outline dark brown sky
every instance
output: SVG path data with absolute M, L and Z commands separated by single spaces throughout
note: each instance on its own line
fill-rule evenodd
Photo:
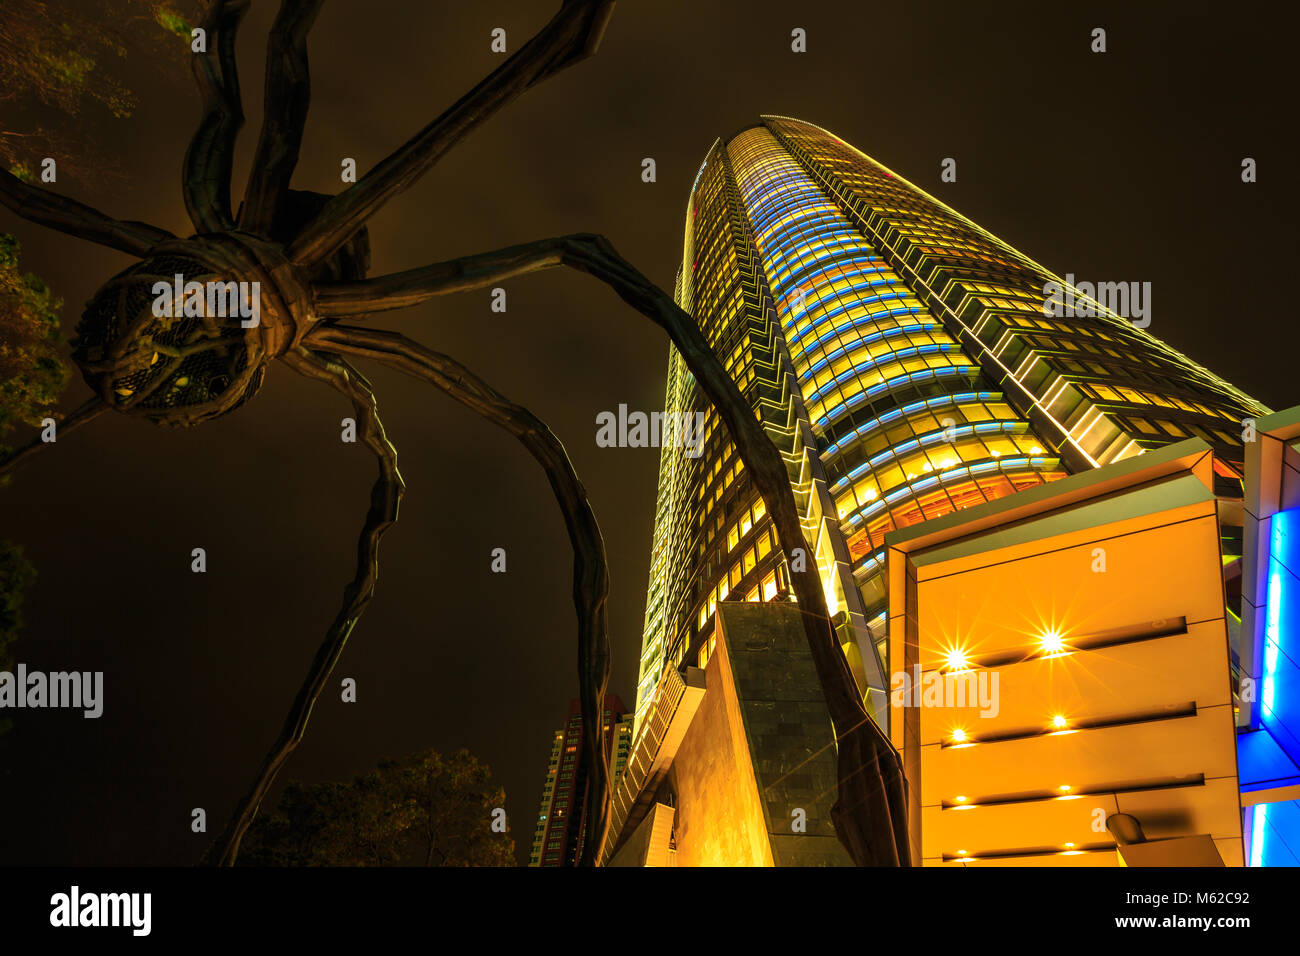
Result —
M 1153 332 L 1276 409 L 1296 404 L 1294 309 L 1279 298 L 1296 263 L 1294 170 L 1281 130 L 1292 114 L 1291 22 L 1272 21 L 1262 8 L 1213 4 L 620 2 L 599 55 L 525 95 L 370 222 L 375 274 L 568 231 L 601 231 L 649 275 L 671 289 L 688 189 L 711 142 L 770 111 L 819 123 L 941 198 L 1052 270 L 1085 279 L 1153 282 Z M 256 400 L 223 420 L 179 433 L 109 415 L 41 454 L 0 495 L 0 534 L 23 543 L 40 572 L 15 657 L 35 669 L 105 670 L 106 706 L 98 722 L 56 712 L 24 713 L 0 749 L 0 863 L 192 863 L 207 840 L 189 833 L 189 809 L 204 806 L 218 830 L 276 732 L 348 579 L 375 466 L 362 448 L 338 441 L 341 397 L 278 366 Z M 576 690 L 570 550 L 542 473 L 516 442 L 423 385 L 368 367 L 408 488 L 399 525 L 383 540 L 380 588 L 334 676 L 359 681 L 356 705 L 327 690 L 282 781 L 345 779 L 388 755 L 468 747 L 503 781 L 521 858 L 526 858 L 552 731 Z M 486 293 L 441 300 L 380 320 L 460 359 L 548 422 L 567 446 L 602 522 L 612 566 L 613 690 L 632 700 L 651 537 L 657 451 L 596 448 L 594 415 L 622 404 L 650 411 L 663 401 L 666 338 L 604 288 L 578 273 L 557 272 L 510 282 L 508 314 L 491 314 Z M 335 192 L 341 156 L 369 168 L 496 65 L 488 33 L 504 26 L 513 50 L 549 17 L 556 3 L 334 0 L 312 35 L 313 106 L 295 187 Z M 135 61 L 127 71 L 142 103 L 131 120 L 84 119 L 128 177 L 122 188 L 63 189 L 114 214 L 189 234 L 178 187 L 181 157 L 199 113 L 190 80 Z M 66 333 L 98 284 L 131 260 L 0 213 L 0 228 L 22 239 L 26 264 L 64 297 Z M 259 122 L 263 43 L 275 5 L 258 0 L 239 40 L 248 125 L 236 169 L 238 195 Z M 1108 28 L 1110 53 L 1087 52 L 1092 27 Z M 1258 159 L 1260 183 L 1240 183 L 1241 157 Z M 491 548 L 507 548 L 509 573 L 489 574 Z M 958 159 L 958 183 L 937 181 L 942 158 Z M 191 574 L 189 552 L 207 549 L 209 573 Z M 808 30 L 808 53 L 788 51 L 794 26 Z M 658 183 L 640 182 L 641 158 L 656 158 Z M 68 408 L 89 394 L 78 378 L 65 394 Z

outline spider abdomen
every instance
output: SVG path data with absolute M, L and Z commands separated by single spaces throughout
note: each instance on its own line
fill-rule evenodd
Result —
M 89 385 L 116 410 L 168 425 L 185 427 L 225 414 L 251 398 L 261 386 L 267 365 L 297 339 L 310 320 L 310 297 L 300 271 L 285 260 L 279 246 L 249 234 L 225 233 L 163 243 L 155 247 L 149 256 L 107 281 L 89 301 L 78 325 L 73 356 Z

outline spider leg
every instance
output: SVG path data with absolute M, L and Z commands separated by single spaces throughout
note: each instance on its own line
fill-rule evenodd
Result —
M 323 317 L 354 317 L 368 313 L 407 308 L 437 296 L 485 288 L 524 274 L 565 264 L 564 253 L 566 248 L 597 237 L 577 235 L 545 239 L 451 260 L 401 272 L 352 281 L 312 283 L 316 313 Z
M 241 799 L 232 818 L 215 845 L 212 859 L 220 866 L 234 865 L 241 841 L 277 775 L 303 737 L 313 707 L 343 651 L 350 634 L 372 598 L 378 575 L 378 549 L 381 536 L 397 520 L 404 484 L 397 467 L 396 452 L 388 440 L 379 416 L 376 399 L 368 382 L 341 357 L 318 353 L 301 346 L 283 356 L 287 364 L 303 375 L 329 384 L 350 399 L 356 414 L 358 434 L 378 460 L 379 473 L 371 493 L 369 510 L 358 543 L 356 572 L 344 592 L 343 603 L 318 650 L 286 718 L 283 728 L 264 760 L 249 792 Z
M 142 258 L 156 243 L 177 238 L 172 233 L 143 222 L 117 220 L 85 204 L 26 183 L 4 169 L 0 169 L 0 202 L 15 214 L 26 220 Z
M 297 161 L 310 104 L 311 90 L 306 40 L 324 0 L 283 0 L 268 41 L 263 121 L 239 220 L 239 228 L 249 232 L 270 236 L 277 211 L 282 203 Z
M 901 755 L 868 714 L 830 619 L 815 552 L 808 546 L 785 461 L 713 351 L 696 321 L 614 249 L 610 241 L 599 235 L 578 234 L 542 240 L 356 282 L 314 284 L 318 315 L 338 317 L 410 306 L 439 295 L 486 287 L 526 272 L 562 265 L 587 273 L 608 285 L 620 298 L 664 329 L 725 425 L 773 521 L 782 550 L 788 555 L 800 548 L 806 558 L 801 570 L 789 563 L 791 586 L 801 611 L 805 633 L 838 741 L 839 793 L 833 812 L 838 836 L 858 865 L 907 865 L 909 859 Z M 326 338 L 342 327 L 320 326 L 316 331 Z M 363 330 L 347 331 L 355 341 Z
M 182 183 L 185 206 L 195 229 L 201 233 L 221 232 L 233 227 L 230 203 L 230 189 L 235 138 L 244 122 L 235 54 L 235 42 L 239 24 L 247 10 L 249 0 L 215 0 L 202 24 L 206 35 L 206 51 L 192 55 L 192 70 L 203 100 L 204 114 L 185 154 Z
M 96 395 L 65 416 L 62 422 L 57 426 L 60 437 L 90 421 L 108 409 L 108 405 Z M 45 442 L 38 436 L 19 449 L 14 450 L 4 457 L 0 457 L 0 483 L 23 462 L 40 450 L 52 443 Z
M 415 183 L 453 146 L 510 102 L 535 85 L 595 52 L 613 9 L 613 0 L 565 0 L 551 20 L 510 58 L 431 123 L 346 189 L 332 198 L 289 246 L 289 259 L 306 268 L 326 258 L 363 225 L 384 203 Z
M 602 719 L 610 659 L 606 605 L 609 583 L 603 538 L 585 490 L 561 442 L 539 418 L 494 390 L 468 368 L 397 333 L 339 326 L 319 326 L 306 336 L 307 343 L 334 352 L 370 358 L 431 384 L 518 438 L 544 470 L 563 515 L 574 553 L 573 598 L 579 621 L 578 653 L 584 753 L 592 769 L 588 785 L 588 803 L 591 822 L 584 844 L 580 866 L 598 866 L 608 834 L 611 800 L 609 773 L 603 744 Z

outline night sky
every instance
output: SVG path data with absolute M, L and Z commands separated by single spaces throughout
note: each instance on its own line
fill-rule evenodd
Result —
M 1293 111 L 1293 23 L 1267 19 L 1263 7 L 1211 4 L 628 2 L 619 3 L 598 54 L 518 99 L 369 222 L 375 275 L 565 232 L 601 232 L 649 276 L 671 291 L 689 188 L 711 142 L 773 112 L 817 123 L 918 184 L 1053 271 L 1083 280 L 1152 282 L 1152 332 L 1275 409 L 1297 404 L 1295 310 L 1280 299 L 1296 263 L 1294 154 L 1283 145 Z M 21 712 L 0 746 L 0 863 L 191 864 L 226 820 L 276 733 L 350 577 L 375 466 L 366 449 L 339 442 L 343 397 L 278 365 L 255 400 L 217 422 L 173 432 L 109 413 L 35 457 L 0 494 L 0 536 L 22 543 L 40 573 L 13 656 L 33 669 L 105 671 L 104 717 L 94 721 L 66 711 Z M 280 782 L 346 780 L 388 756 L 465 747 L 490 765 L 506 789 L 518 859 L 526 861 L 551 740 L 578 688 L 569 542 L 543 474 L 518 442 L 425 385 L 365 363 L 408 488 L 399 523 L 382 541 L 379 587 Z M 508 282 L 508 313 L 491 313 L 486 289 L 371 319 L 454 356 L 546 421 L 566 445 L 602 523 L 611 567 L 612 690 L 632 704 L 648 571 L 658 450 L 597 448 L 597 412 L 662 406 L 667 337 L 593 278 L 558 269 Z M 488 34 L 504 26 L 512 52 L 547 20 L 559 2 L 334 0 L 321 15 L 310 40 L 313 104 L 294 187 L 336 192 L 341 157 L 369 169 L 498 64 Z M 200 112 L 188 73 L 135 60 L 122 71 L 141 103 L 126 121 L 86 110 L 88 132 L 126 173 L 121 185 L 55 188 L 115 215 L 190 235 L 179 186 L 181 159 Z M 22 239 L 24 262 L 65 300 L 64 331 L 71 336 L 83 302 L 131 257 L 29 224 L 0 209 L 0 229 Z M 233 191 L 239 197 L 260 120 L 264 41 L 276 4 L 259 0 L 246 19 L 238 42 L 246 114 Z M 70 410 L 90 394 L 75 372 L 62 406 Z M 207 808 L 210 834 L 190 833 L 191 808 Z M 1108 29 L 1109 53 L 1088 52 L 1094 26 Z M 808 53 L 790 53 L 791 28 L 807 29 Z M 341 678 L 358 680 L 358 703 L 339 701 Z M 1241 183 L 1240 161 L 1258 159 L 1259 183 Z M 958 183 L 939 182 L 942 158 L 958 160 Z M 207 549 L 208 573 L 190 573 L 193 547 Z M 506 548 L 508 573 L 490 573 L 490 551 Z M 641 182 L 642 158 L 656 159 L 658 182 Z

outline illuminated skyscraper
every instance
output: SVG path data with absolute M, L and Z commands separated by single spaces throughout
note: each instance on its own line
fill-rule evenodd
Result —
M 572 699 L 565 728 L 555 732 L 528 866 L 552 867 L 574 866 L 579 858 L 585 833 L 588 766 L 582 748 L 582 718 L 580 700 Z M 611 782 L 617 781 L 625 765 L 630 747 L 632 724 L 621 699 L 614 693 L 605 696 L 604 725 L 606 750 Z
M 1126 284 L 1076 288 L 896 174 L 816 125 L 769 115 L 758 124 L 714 143 L 700 168 L 687 205 L 683 256 L 674 296 L 694 318 L 783 454 L 846 655 L 872 710 L 887 723 L 885 534 L 1195 436 L 1213 447 L 1216 495 L 1242 498 L 1243 428 L 1267 409 L 1145 331 Z M 697 458 L 666 446 L 661 454 L 654 540 L 636 705 L 638 735 L 666 667 L 704 666 L 719 601 L 777 601 L 788 597 L 787 559 L 731 441 L 676 351 L 670 349 L 666 411 L 707 411 L 704 450 Z M 1241 555 L 1241 517 L 1219 515 L 1224 555 Z M 1240 590 L 1228 586 L 1228 606 L 1239 614 Z

